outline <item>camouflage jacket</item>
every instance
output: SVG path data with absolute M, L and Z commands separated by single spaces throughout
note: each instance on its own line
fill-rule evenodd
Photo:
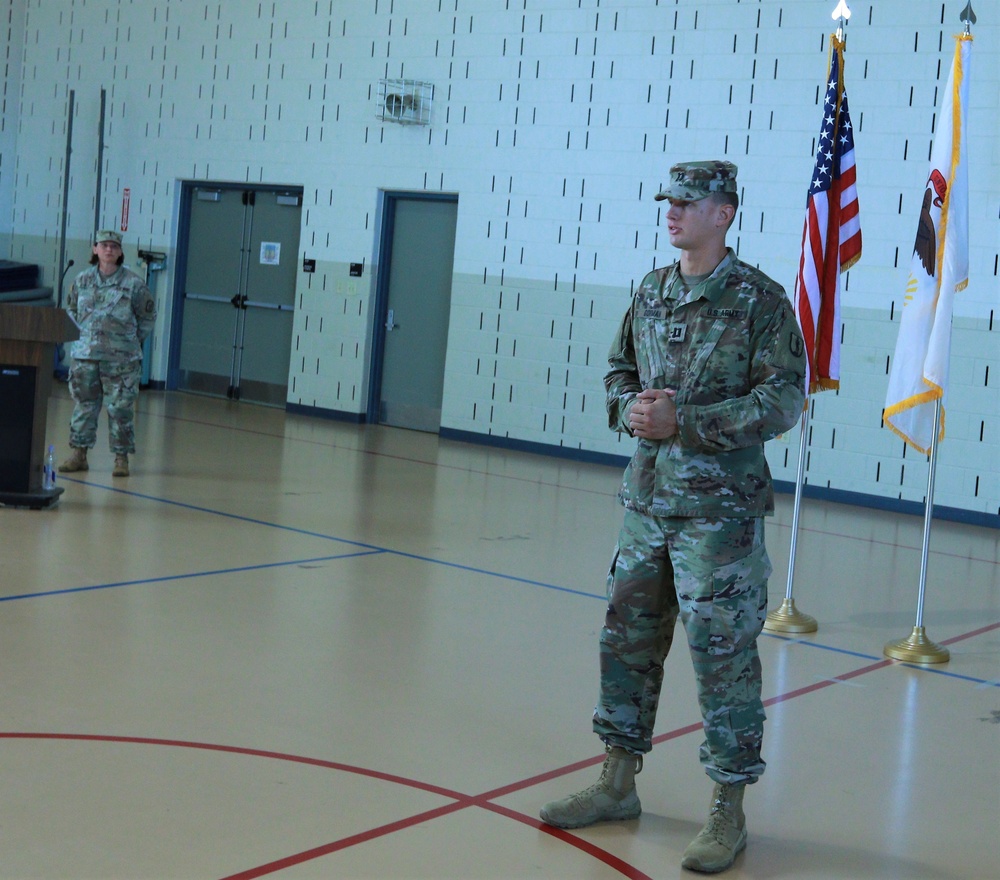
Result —
M 124 266 L 108 277 L 103 277 L 96 265 L 80 273 L 76 278 L 67 297 L 66 309 L 80 329 L 80 338 L 72 345 L 71 354 L 75 359 L 107 360 L 125 363 L 142 360 L 141 344 L 153 329 L 156 315 L 156 305 L 152 294 L 140 277 Z
M 627 413 L 637 393 L 644 388 L 676 389 L 678 432 L 663 441 L 641 439 L 626 470 L 619 498 L 627 508 L 656 516 L 757 516 L 773 512 L 773 487 L 762 444 L 794 425 L 803 412 L 805 367 L 804 346 L 791 304 L 781 286 L 763 273 L 737 259 L 731 249 L 712 275 L 687 292 L 677 263 L 649 273 L 638 287 L 611 349 L 605 381 L 610 428 L 631 434 Z

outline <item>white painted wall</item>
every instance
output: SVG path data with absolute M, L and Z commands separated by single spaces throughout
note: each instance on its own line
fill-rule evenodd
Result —
M 0 8 L 3 13 L 0 23 L 0 63 L 3 67 L 4 74 L 0 87 L 0 177 L 0 258 L 6 258 L 11 248 L 12 210 L 15 176 L 17 132 L 19 115 L 20 91 L 24 28 L 24 3 L 13 3 L 8 0 Z
M 0 55 L 7 61 L 0 145 L 0 244 L 11 259 L 39 262 L 50 285 L 56 273 L 68 92 L 77 96 L 69 203 L 69 256 L 84 260 L 94 212 L 99 95 L 106 88 L 108 107 L 101 214 L 107 225 L 119 223 L 123 188 L 132 191 L 127 253 L 136 245 L 173 254 L 180 179 L 298 184 L 305 187 L 301 255 L 318 261 L 315 275 L 300 274 L 289 402 L 354 415 L 364 412 L 379 189 L 458 192 L 459 210 L 443 427 L 455 431 L 624 456 L 632 446 L 606 430 L 601 377 L 608 344 L 633 286 L 650 267 L 673 260 L 653 195 L 678 159 L 726 157 L 739 165 L 744 201 L 731 240 L 741 254 L 792 290 L 825 76 L 833 0 L 161 0 L 0 0 Z M 922 500 L 927 466 L 879 423 L 933 132 L 965 0 L 855 0 L 847 35 L 846 78 L 856 135 L 864 248 L 861 262 L 844 277 L 843 388 L 815 397 L 807 474 L 808 484 L 885 499 Z M 981 1 L 973 51 L 969 144 L 971 187 L 971 284 L 956 300 L 951 386 L 935 496 L 937 504 L 992 516 L 1000 514 L 1000 322 L 997 310 L 1000 239 L 1000 56 L 995 8 Z M 374 101 L 380 77 L 433 81 L 435 98 L 429 127 L 380 123 Z M 163 313 L 154 339 L 153 378 L 165 379 L 172 264 L 158 279 Z M 799 442 L 795 432 L 768 445 L 775 477 L 794 481 Z M 365 262 L 364 278 L 348 277 L 350 262 Z

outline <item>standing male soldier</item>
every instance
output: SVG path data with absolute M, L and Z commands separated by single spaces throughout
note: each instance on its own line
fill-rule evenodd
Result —
M 636 818 L 642 811 L 633 780 L 650 748 L 665 663 L 678 615 L 684 627 L 694 667 L 705 738 L 700 750 L 701 763 L 715 784 L 707 825 L 683 853 L 682 866 L 709 874 L 727 869 L 746 844 L 743 790 L 763 773 L 761 671 L 756 641 L 765 621 L 770 564 L 764 545 L 763 516 L 773 513 L 773 491 L 763 443 L 797 423 L 804 404 L 805 348 L 791 305 L 782 288 L 765 274 L 739 260 L 724 240 L 738 208 L 736 165 L 721 160 L 673 165 L 668 187 L 655 198 L 669 200 L 666 223 L 671 243 L 681 251 L 679 262 L 649 273 L 641 282 L 610 351 L 606 382 L 610 427 L 639 438 L 619 495 L 626 512 L 608 580 L 608 608 L 600 639 L 600 692 L 592 723 L 608 752 L 597 784 L 541 808 L 541 819 L 560 828 L 578 828 L 603 820 Z

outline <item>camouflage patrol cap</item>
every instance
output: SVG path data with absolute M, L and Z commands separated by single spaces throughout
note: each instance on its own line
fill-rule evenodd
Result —
M 655 196 L 655 200 L 674 199 L 682 201 L 695 201 L 700 200 L 716 192 L 737 192 L 737 166 L 730 162 L 717 160 L 677 163 L 670 168 L 670 184 Z
M 122 237 L 120 233 L 113 230 L 100 230 L 95 233 L 94 242 L 95 245 L 108 241 L 112 241 L 120 245 L 122 242 Z

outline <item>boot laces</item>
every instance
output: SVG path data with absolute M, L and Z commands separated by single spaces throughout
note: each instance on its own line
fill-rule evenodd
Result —
M 643 762 L 643 756 L 640 754 L 635 754 L 626 751 L 626 759 L 634 761 L 635 763 L 633 775 L 637 775 L 642 772 Z M 607 746 L 607 754 L 603 766 L 601 777 L 603 780 L 608 773 L 610 761 L 612 756 L 612 746 Z
M 574 799 L 578 802 L 588 800 L 598 793 L 609 793 L 622 794 L 615 789 L 610 776 L 610 767 L 612 756 L 610 747 L 608 747 L 601 774 L 598 780 L 590 786 L 574 795 Z M 627 758 L 635 761 L 635 767 L 634 774 L 641 772 L 643 759 L 641 755 L 634 755 L 627 752 Z
M 736 826 L 735 818 L 730 813 L 731 801 L 724 792 L 720 792 L 710 808 L 709 819 L 703 833 L 721 843 L 725 843 L 732 831 Z

